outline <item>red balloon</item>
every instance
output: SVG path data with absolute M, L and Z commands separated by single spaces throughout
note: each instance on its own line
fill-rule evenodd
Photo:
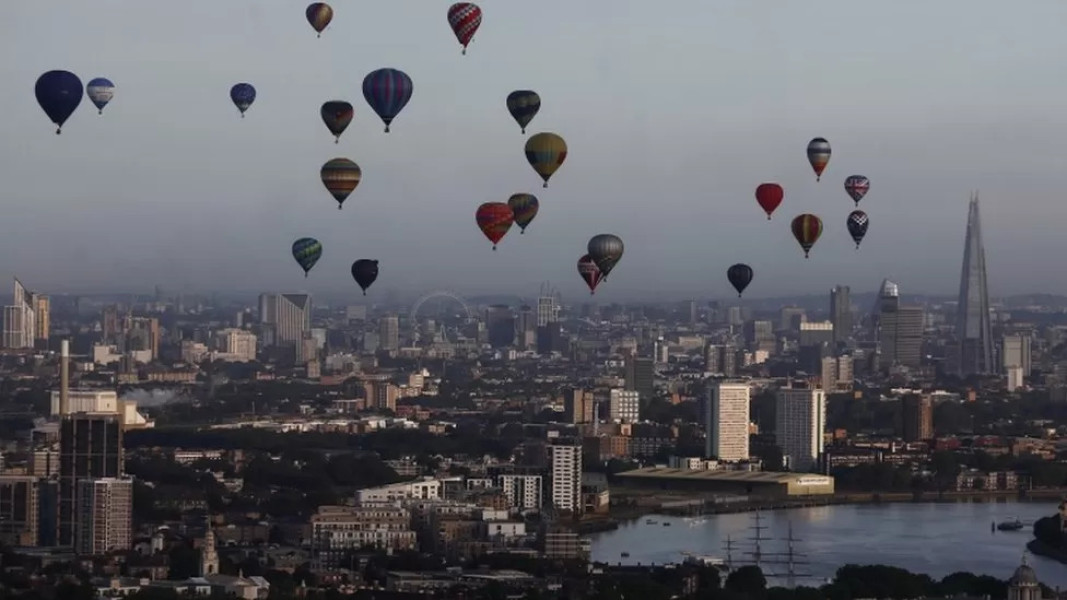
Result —
M 465 54 L 467 46 L 480 26 L 482 19 L 482 11 L 476 4 L 465 2 L 452 4 L 448 11 L 447 16 L 450 25 L 457 39 L 464 49 L 461 53 Z
M 483 233 L 493 244 L 493 250 L 496 250 L 496 244 L 501 240 L 511 227 L 514 222 L 514 214 L 512 209 L 506 202 L 491 202 L 480 205 L 476 212 L 476 223 Z
M 784 190 L 778 183 L 762 183 L 756 189 L 755 196 L 759 204 L 767 214 L 768 221 L 771 219 L 771 215 L 781 203 L 784 197 Z
M 581 256 L 577 264 L 578 273 L 588 286 L 592 296 L 595 292 L 595 290 L 603 278 L 603 275 L 596 263 L 588 254 Z

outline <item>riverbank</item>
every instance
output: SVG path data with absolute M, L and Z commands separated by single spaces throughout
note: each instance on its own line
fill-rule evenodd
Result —
M 1067 496 L 1067 487 L 1046 489 L 1015 491 L 984 491 L 976 490 L 939 492 L 843 492 L 828 496 L 815 496 L 795 498 L 745 500 L 738 502 L 723 502 L 713 497 L 643 494 L 621 494 L 618 503 L 614 502 L 608 515 L 583 519 L 574 525 L 579 533 L 588 534 L 615 530 L 623 522 L 639 519 L 651 514 L 663 514 L 682 517 L 741 513 L 757 511 L 796 509 L 821 506 L 902 503 L 950 503 L 961 502 L 1018 501 L 1030 502 L 1057 501 Z

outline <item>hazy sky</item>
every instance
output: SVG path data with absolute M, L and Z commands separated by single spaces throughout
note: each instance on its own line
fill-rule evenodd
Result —
M 980 188 L 991 293 L 1065 292 L 1067 123 L 1067 1 L 1031 0 L 1010 4 L 988 0 L 898 0 L 887 2 L 762 0 L 578 1 L 483 1 L 484 21 L 465 57 L 446 22 L 447 0 L 334 1 L 334 22 L 318 40 L 298 0 L 54 0 L 47 2 L 0 2 L 3 217 L 0 221 L 0 277 L 18 274 L 31 289 L 55 292 L 109 289 L 268 290 L 357 291 L 348 270 L 355 258 L 380 258 L 381 274 L 370 295 L 451 287 L 462 292 L 536 293 L 537 282 L 548 280 L 572 299 L 584 290 L 574 267 L 590 236 L 611 231 L 626 241 L 625 257 L 596 296 L 605 302 L 637 295 L 724 297 L 730 292 L 724 270 L 736 261 L 755 268 L 751 296 L 821 292 L 838 283 L 869 291 L 889 276 L 906 292 L 954 293 L 958 285 L 969 190 Z M 118 89 L 102 117 L 86 99 L 58 136 L 33 97 L 35 79 L 49 69 L 69 69 L 84 80 L 108 76 Z M 538 90 L 544 105 L 528 130 L 559 132 L 571 151 L 546 190 L 523 156 L 524 138 L 504 107 L 506 94 L 522 87 Z M 495 253 L 474 224 L 476 206 L 520 192 L 536 193 L 542 210 L 524 236 L 514 227 Z M 361 96 L 361 80 L 370 70 L 398 67 L 414 78 L 414 96 L 388 136 Z M 322 163 L 340 155 L 360 164 L 365 178 L 340 212 L 318 178 Z M 856 252 L 843 224 L 853 207 L 841 184 L 853 172 L 871 177 L 872 189 L 861 205 L 872 224 L 862 249 Z M 792 217 L 804 211 L 823 216 L 825 232 L 807 261 L 787 228 Z M 356 106 L 356 118 L 337 146 L 319 119 L 320 104 L 345 98 Z M 325 254 L 306 282 L 290 254 L 291 242 L 304 235 L 322 240 Z M 805 156 L 806 143 L 815 135 L 830 139 L 834 153 L 821 183 L 816 183 Z M 787 196 L 769 223 L 752 198 L 757 183 L 780 181 Z M 253 82 L 259 96 L 243 121 L 227 96 L 232 83 Z

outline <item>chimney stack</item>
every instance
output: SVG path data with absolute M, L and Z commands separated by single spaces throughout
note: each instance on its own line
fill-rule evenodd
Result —
M 60 364 L 60 415 L 66 416 L 69 412 L 69 341 L 65 339 L 61 341 Z

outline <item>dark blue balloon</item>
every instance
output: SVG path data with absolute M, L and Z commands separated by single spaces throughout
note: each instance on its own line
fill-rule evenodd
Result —
M 362 87 L 365 99 L 374 111 L 381 119 L 385 125 L 385 132 L 389 133 L 391 123 L 411 99 L 413 91 L 413 83 L 410 77 L 403 72 L 392 68 L 384 68 L 373 71 L 365 77 Z
M 59 70 L 54 70 L 45 73 L 38 78 L 35 87 L 35 93 L 38 103 L 53 123 L 57 125 L 56 133 L 60 135 L 62 126 L 73 113 L 81 102 L 84 89 L 79 78 L 71 72 Z
M 232 101 L 237 107 L 243 117 L 246 110 L 252 105 L 256 98 L 256 90 L 250 83 L 238 83 L 233 86 L 230 91 L 230 96 Z

